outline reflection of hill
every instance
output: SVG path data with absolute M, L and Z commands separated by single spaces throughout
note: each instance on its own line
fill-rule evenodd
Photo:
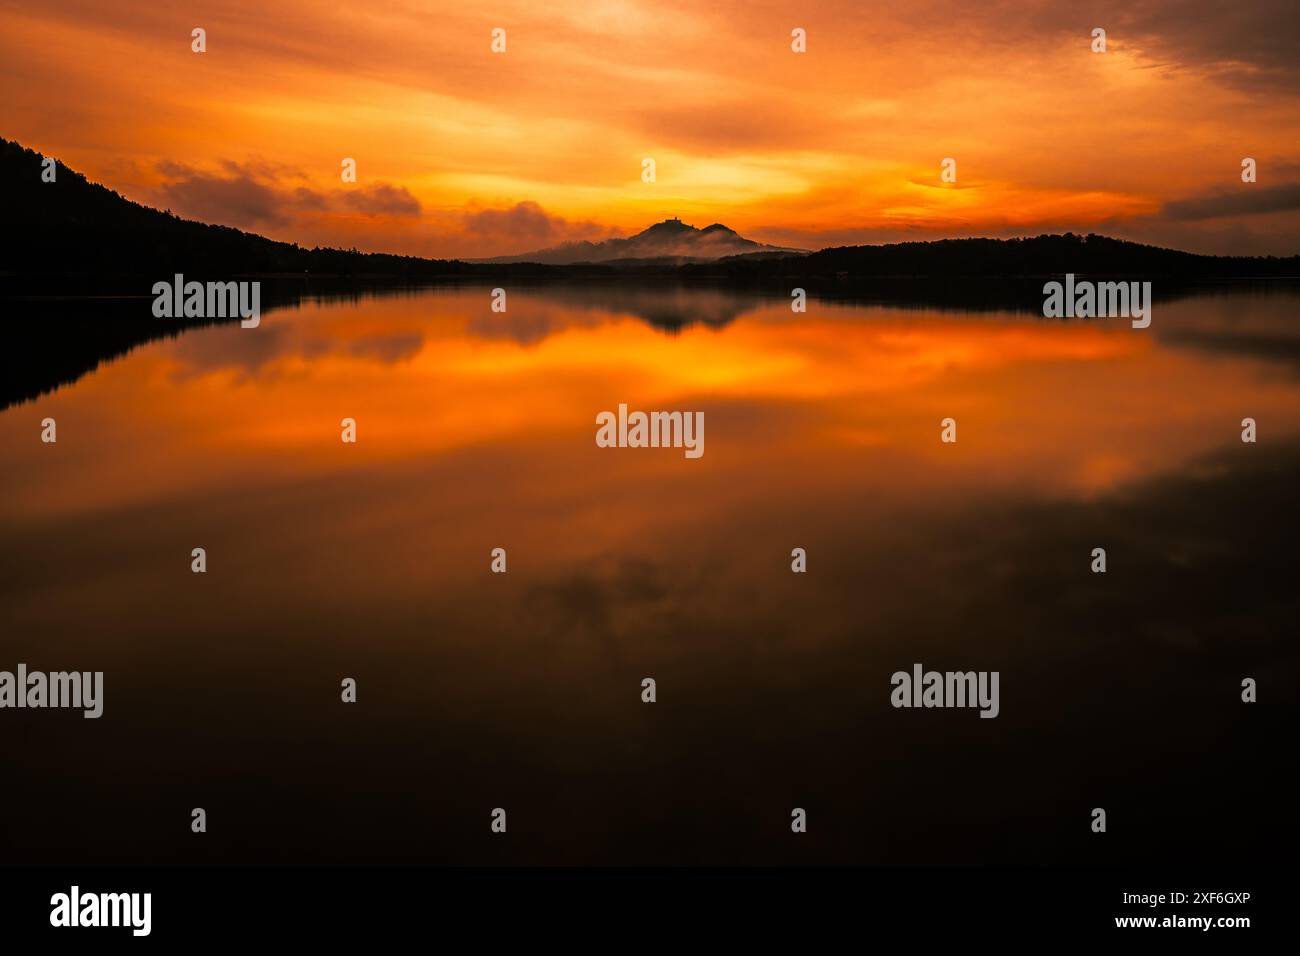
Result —
M 631 316 L 665 332 L 676 332 L 698 323 L 721 328 L 770 299 L 757 293 L 705 286 L 668 283 L 653 284 L 628 280 L 623 282 L 553 283 L 533 286 L 525 305 L 506 314 L 486 312 L 471 318 L 467 331 L 484 338 L 509 339 L 524 345 L 540 342 L 552 333 L 573 325 L 592 326 L 623 316 Z
M 512 284 L 522 295 L 512 299 L 509 313 L 492 313 L 487 307 L 490 285 L 474 283 L 484 307 L 468 315 L 466 330 L 471 335 L 532 345 L 572 327 L 591 327 L 631 316 L 671 335 L 698 322 L 718 328 L 774 302 L 783 316 L 788 298 L 784 293 L 697 283 L 639 283 L 622 282 Z M 149 341 L 181 335 L 186 329 L 211 324 L 202 320 L 155 320 L 150 313 L 150 297 L 89 297 L 9 303 L 4 349 L 0 350 L 0 409 L 74 382 L 83 375 Z M 1277 290 L 1279 283 L 1230 283 L 1228 295 L 1218 295 L 1223 286 L 1186 286 L 1182 292 L 1232 313 L 1212 322 L 1183 317 L 1176 323 L 1156 323 L 1151 334 L 1174 346 L 1257 355 L 1300 367 L 1300 344 L 1289 307 L 1292 296 L 1245 296 L 1246 289 Z M 823 301 L 879 305 L 892 308 L 978 312 L 987 309 L 1017 311 L 1004 286 L 985 284 L 983 297 L 970 290 L 946 300 L 934 286 L 913 282 L 904 287 L 874 289 L 871 295 L 850 290 L 809 299 L 809 314 L 816 316 Z M 263 315 L 313 301 L 361 301 L 369 296 L 418 296 L 447 285 L 375 283 L 341 280 L 264 280 Z M 417 352 L 422 342 L 419 331 L 352 344 L 387 361 Z M 231 335 L 239 344 L 241 363 L 255 362 L 258 351 L 275 354 L 280 326 L 273 318 L 254 333 Z M 206 359 L 220 363 L 224 349 L 212 339 L 203 344 Z M 1243 303 L 1251 304 L 1248 317 L 1236 314 Z M 1038 299 L 1026 305 L 1034 313 L 1042 302 Z
M 758 307 L 766 298 L 758 293 L 671 283 L 667 284 L 625 283 L 599 283 L 595 284 L 556 284 L 547 287 L 546 298 L 574 308 L 630 314 L 656 327 L 670 330 L 683 328 L 698 323 L 714 326 L 724 326 L 745 313 Z
M 137 346 L 166 337 L 176 338 L 186 330 L 222 322 L 238 322 L 238 318 L 212 321 L 199 319 L 159 320 L 151 315 L 152 296 L 112 296 L 47 299 L 14 299 L 7 302 L 4 347 L 0 352 L 0 409 L 33 398 L 73 382 L 102 364 L 125 355 Z M 264 283 L 263 315 L 279 308 L 298 305 L 305 287 L 299 282 L 287 287 L 272 282 Z M 326 299 L 361 298 L 357 287 L 331 294 L 316 290 L 310 297 Z M 389 294 L 398 294 L 404 290 L 391 284 L 384 287 Z
M 787 298 L 796 285 L 815 298 L 947 308 L 1040 310 L 1043 276 L 1066 273 L 1154 279 L 1160 301 L 1191 292 L 1205 279 L 1300 275 L 1300 259 L 1208 257 L 1094 236 L 1046 236 L 1016 240 L 972 239 L 828 249 L 809 255 L 740 255 L 705 263 L 645 260 L 605 264 L 472 263 L 332 249 L 307 249 L 229 228 L 190 221 L 134 203 L 60 165 L 55 183 L 41 182 L 41 156 L 0 138 L 0 200 L 8 226 L 0 235 L 0 299 L 8 298 L 4 347 L 0 352 L 0 409 L 63 384 L 142 343 L 205 321 L 153 318 L 151 284 L 179 272 L 192 280 L 256 277 L 263 283 L 263 312 L 324 295 L 399 294 L 428 283 L 546 284 L 548 299 L 584 310 L 633 315 L 661 329 L 676 330 L 699 321 L 721 327 L 773 295 Z M 555 318 L 488 314 L 474 323 L 475 333 L 534 342 L 548 335 Z M 698 234 L 708 243 L 745 241 L 719 225 L 700 231 L 672 222 L 647 229 Z
M 175 338 L 187 330 L 215 323 L 196 319 L 158 320 L 151 315 L 151 296 L 122 296 L 12 299 L 8 304 L 4 348 L 0 353 L 0 410 L 71 383 L 104 363 L 123 356 L 137 346 L 166 337 Z M 487 338 L 509 338 L 528 345 L 575 321 L 574 315 L 592 316 L 599 322 L 611 315 L 628 314 L 664 331 L 676 331 L 698 322 L 723 327 L 764 301 L 758 294 L 715 289 L 637 285 L 545 283 L 534 287 L 529 307 L 502 314 L 486 311 L 471 321 L 470 332 Z M 358 301 L 367 297 L 417 294 L 421 285 L 355 280 L 270 280 L 263 280 L 263 315 L 308 301 Z M 271 332 L 264 328 L 257 335 L 264 337 Z

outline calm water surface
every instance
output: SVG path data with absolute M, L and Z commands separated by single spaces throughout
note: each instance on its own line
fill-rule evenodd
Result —
M 53 394 L 0 412 L 0 668 L 104 670 L 105 717 L 53 711 L 3 711 L 0 753 L 9 811 L 0 817 L 0 856 L 16 861 L 393 860 L 470 863 L 1053 862 L 1264 860 L 1276 852 L 1294 768 L 1297 476 L 1300 429 L 1300 296 L 1233 292 L 1157 304 L 1152 327 L 817 302 L 796 316 L 785 301 L 714 291 L 554 287 L 510 292 L 508 314 L 490 313 L 488 289 L 462 288 L 313 304 L 267 314 L 258 330 L 214 326 L 143 346 Z M 912 666 L 1001 671 L 1001 715 L 891 709 L 889 675 Z M 623 402 L 633 409 L 705 411 L 705 454 L 597 448 L 594 416 Z M 1111 832 L 1089 833 L 1091 808 L 1107 808 Z M 491 808 L 507 808 L 509 834 L 489 833 Z M 1241 678 L 1259 680 L 1260 703 L 1240 703 Z M 209 833 L 190 834 L 190 808 L 207 809 Z M 789 833 L 793 806 L 808 809 L 809 833 Z M 358 680 L 358 704 L 339 702 L 341 678 Z M 508 550 L 508 574 L 488 573 L 494 547 Z M 1092 548 L 1108 549 L 1108 573 L 1089 573 Z M 40 444 L 40 420 L 57 419 L 58 444 Z M 190 573 L 191 548 L 207 549 L 208 573 Z M 939 442 L 942 418 L 958 420 L 958 443 Z M 1245 416 L 1258 420 L 1259 443 L 1239 441 Z M 790 573 L 793 547 L 807 549 L 808 573 Z M 658 703 L 641 703 L 640 681 L 657 679 Z M 357 420 L 358 443 L 340 442 L 342 418 Z

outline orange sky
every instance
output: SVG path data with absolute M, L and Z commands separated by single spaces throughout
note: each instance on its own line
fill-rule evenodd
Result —
M 1225 4 L 1214 0 L 1126 3 L 844 3 L 499 2 L 491 4 L 293 0 L 147 4 L 100 0 L 22 4 L 0 1 L 0 134 L 51 155 L 135 200 L 286 240 L 446 257 L 514 253 L 576 239 L 630 234 L 672 214 L 701 227 L 717 220 L 761 241 L 806 247 L 914 238 L 1094 231 L 1205 252 L 1294 254 L 1300 250 L 1300 17 L 1294 0 Z M 1247 155 L 1259 161 L 1259 182 L 1240 183 L 1240 162 Z M 359 181 L 349 186 L 338 175 L 342 157 L 357 159 Z M 957 159 L 957 184 L 939 182 L 942 158 Z M 790 30 L 807 30 L 807 54 L 790 52 Z M 192 28 L 207 30 L 207 53 L 190 52 Z M 1090 32 L 1108 30 L 1108 53 L 1092 53 Z M 492 28 L 506 29 L 507 52 L 491 53 Z M 657 182 L 640 181 L 645 156 L 657 161 Z

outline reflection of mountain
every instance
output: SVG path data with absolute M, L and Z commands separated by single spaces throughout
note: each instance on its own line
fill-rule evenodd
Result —
M 696 260 L 714 260 L 730 256 L 758 255 L 802 255 L 807 251 L 766 245 L 745 238 L 718 222 L 699 230 L 674 218 L 655 224 L 632 237 L 611 239 L 596 243 L 586 241 L 569 243 L 528 253 L 491 258 L 483 261 L 494 263 L 528 262 L 550 264 L 568 264 L 586 262 L 600 262 L 634 265 L 652 260 L 660 264 L 676 264 Z
M 513 307 L 508 314 L 485 311 L 470 318 L 467 328 L 472 334 L 489 339 L 509 339 L 525 345 L 541 341 L 554 332 L 577 324 L 588 327 L 627 316 L 631 316 L 665 332 L 674 333 L 698 323 L 719 328 L 758 308 L 771 299 L 755 292 L 697 285 L 625 282 L 616 283 L 549 283 L 535 287 L 519 307 Z
M 827 249 L 811 254 L 762 248 L 719 224 L 698 230 L 672 219 L 629 239 L 599 244 L 612 256 L 674 252 L 657 258 L 555 265 L 531 262 L 468 262 L 301 247 L 233 229 L 190 221 L 134 203 L 60 165 L 55 183 L 42 182 L 42 156 L 0 138 L 0 203 L 7 228 L 0 231 L 0 298 L 10 316 L 0 354 L 0 408 L 45 392 L 144 342 L 207 323 L 205 319 L 158 320 L 151 315 L 151 284 L 179 272 L 195 280 L 261 277 L 263 312 L 323 295 L 399 293 L 420 284 L 470 282 L 509 285 L 570 280 L 554 294 L 590 301 L 590 307 L 635 316 L 669 331 L 698 321 L 722 326 L 766 296 L 788 298 L 795 285 L 805 289 L 811 301 L 833 299 L 966 309 L 1012 308 L 1037 312 L 1042 306 L 1042 276 L 1072 273 L 1159 280 L 1155 290 L 1160 302 L 1197 290 L 1203 279 L 1300 275 L 1300 258 L 1202 256 L 1095 236 L 1045 236 L 1013 240 L 969 239 Z M 499 315 L 486 312 L 473 323 L 478 334 L 535 341 L 546 335 L 552 321 L 543 313 Z M 688 250 L 713 256 L 725 249 L 751 250 L 718 258 L 676 255 Z M 1257 348 L 1259 342 L 1242 340 L 1241 348 Z
M 740 316 L 759 307 L 769 299 L 754 292 L 679 284 L 604 283 L 600 284 L 557 284 L 546 288 L 545 297 L 569 310 L 594 311 L 629 314 L 657 328 L 675 330 L 699 323 L 716 327 L 725 326 Z

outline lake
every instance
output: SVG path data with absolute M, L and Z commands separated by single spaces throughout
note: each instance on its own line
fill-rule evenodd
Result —
M 1294 771 L 1297 476 L 1300 464 L 1300 296 L 1286 289 L 1218 290 L 1156 303 L 1151 326 L 811 299 L 801 315 L 783 298 L 703 287 L 594 285 L 512 288 L 506 313 L 492 313 L 490 288 L 464 285 L 312 302 L 265 313 L 257 330 L 222 324 L 147 343 L 52 393 L 0 411 L 0 668 L 103 671 L 103 717 L 53 710 L 0 710 L 7 811 L 0 820 L 0 856 L 12 862 L 418 862 L 484 864 L 1161 862 L 1273 860 Z M 917 665 L 1000 673 L 1000 712 L 891 707 L 891 675 Z M 597 447 L 597 414 L 619 407 L 704 413 L 706 449 Z M 508 811 L 507 834 L 489 830 L 494 807 Z M 206 809 L 208 833 L 191 833 L 193 807 Z M 794 807 L 807 810 L 807 833 L 790 832 Z M 1258 681 L 1258 703 L 1242 702 L 1242 679 Z M 56 419 L 57 443 L 40 441 L 44 418 Z M 1096 807 L 1107 810 L 1107 833 L 1090 831 Z M 206 573 L 191 572 L 193 548 L 206 550 Z M 507 573 L 491 571 L 494 548 L 507 552 Z M 342 419 L 355 420 L 356 443 L 341 442 Z M 357 702 L 341 701 L 343 679 L 356 680 Z M 956 442 L 940 441 L 943 419 L 955 420 Z M 1106 549 L 1106 573 L 1093 573 L 1094 548 Z M 1246 417 L 1257 422 L 1258 441 L 1241 441 Z M 642 702 L 642 679 L 655 679 L 656 701 Z M 794 548 L 806 553 L 806 573 L 791 572 Z

